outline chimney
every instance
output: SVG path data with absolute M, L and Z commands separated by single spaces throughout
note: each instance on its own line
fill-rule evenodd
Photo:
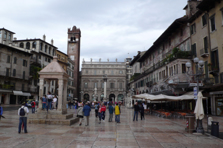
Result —
M 46 38 L 45 33 L 43 36 L 43 39 L 45 42 Z
M 54 41 L 52 38 L 51 43 L 53 46 Z
M 15 42 L 17 39 L 15 36 L 14 38 Z

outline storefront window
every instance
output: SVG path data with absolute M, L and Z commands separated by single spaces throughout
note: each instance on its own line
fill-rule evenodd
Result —
M 223 98 L 219 99 L 216 99 L 216 107 L 217 115 L 219 116 L 223 116 Z

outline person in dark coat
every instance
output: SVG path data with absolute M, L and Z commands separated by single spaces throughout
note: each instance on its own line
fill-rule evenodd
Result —
M 139 107 L 137 101 L 134 106 L 134 115 L 133 120 L 134 122 L 136 117 L 136 121 L 138 121 L 138 117 Z
M 85 126 L 88 126 L 89 124 L 89 118 L 91 109 L 88 104 L 87 102 L 83 109 L 85 120 Z
M 141 116 L 141 120 L 144 119 L 145 121 L 144 114 L 144 108 L 142 104 L 141 104 L 139 108 L 139 109 Z

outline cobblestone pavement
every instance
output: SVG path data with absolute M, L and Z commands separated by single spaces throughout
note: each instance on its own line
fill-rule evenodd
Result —
M 212 136 L 202 135 L 197 135 L 189 134 L 184 131 L 185 120 L 181 119 L 175 119 L 171 120 L 148 115 L 145 116 L 145 120 L 132 121 L 132 116 L 133 110 L 122 107 L 121 122 L 118 124 L 114 122 L 108 122 L 108 111 L 106 114 L 106 121 L 98 125 L 98 119 L 95 118 L 94 114 L 94 110 L 92 110 L 90 118 L 90 126 L 85 127 L 83 123 L 81 127 L 77 124 L 70 126 L 48 125 L 42 125 L 28 124 L 28 134 L 23 134 L 25 133 L 18 134 L 18 120 L 17 111 L 5 111 L 3 115 L 7 118 L 0 121 L 0 148 L 8 147 L 25 148 L 41 147 L 42 148 L 66 148 L 64 147 L 73 148 L 82 148 L 80 147 L 93 148 L 102 147 L 111 148 L 115 147 L 122 148 L 143 148 L 156 147 L 183 148 L 187 147 L 202 148 L 206 148 L 223 147 L 223 141 Z

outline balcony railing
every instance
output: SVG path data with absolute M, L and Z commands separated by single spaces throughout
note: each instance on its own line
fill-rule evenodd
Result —
M 14 78 L 27 80 L 29 79 L 28 75 L 26 78 L 23 74 L 15 74 L 15 76 L 12 75 L 14 74 L 7 71 L 0 71 L 0 76 L 6 76 L 4 77 Z
M 219 70 L 219 66 L 215 65 L 209 65 L 209 72 L 218 72 Z
M 207 48 L 205 49 L 201 49 L 200 52 L 201 57 L 205 57 L 209 56 L 208 49 Z

